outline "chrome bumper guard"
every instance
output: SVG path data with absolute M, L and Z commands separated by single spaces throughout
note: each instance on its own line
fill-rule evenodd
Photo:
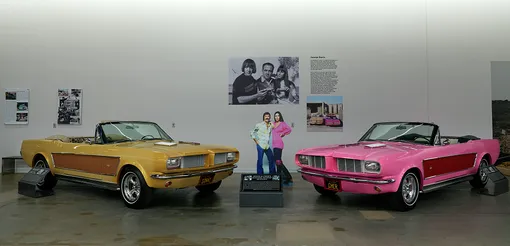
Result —
M 371 180 L 358 178 L 344 177 L 334 175 L 324 174 L 314 172 L 310 171 L 303 171 L 300 167 L 297 171 L 303 174 L 327 178 L 331 179 L 335 179 L 348 181 L 357 183 L 361 183 L 380 184 L 387 184 L 394 183 L 396 179 L 382 180 Z
M 151 178 L 158 179 L 170 179 L 185 178 L 203 175 L 205 174 L 209 174 L 227 171 L 233 170 L 233 169 L 237 168 L 237 165 L 235 165 L 230 167 L 218 169 L 203 171 L 196 172 L 192 173 L 184 174 L 153 174 L 152 173 Z

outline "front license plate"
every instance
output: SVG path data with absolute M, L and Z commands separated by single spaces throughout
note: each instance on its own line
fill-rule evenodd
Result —
M 326 180 L 325 188 L 329 190 L 338 191 L 342 190 L 341 189 L 340 185 L 340 181 L 336 180 Z
M 213 179 L 214 180 L 215 175 L 214 173 L 212 174 L 207 174 L 201 175 L 199 181 L 199 185 L 204 185 L 212 183 Z

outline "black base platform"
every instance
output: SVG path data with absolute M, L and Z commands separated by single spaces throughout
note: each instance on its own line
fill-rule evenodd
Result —
M 45 188 L 49 185 L 52 187 L 54 186 L 50 183 L 55 179 L 52 175 L 50 169 L 46 168 L 33 168 L 27 173 L 26 173 L 18 183 L 18 194 L 34 198 L 38 198 L 43 197 L 54 195 L 53 188 Z
M 275 175 L 267 174 L 260 175 L 258 174 L 241 174 L 241 179 L 239 201 L 239 207 L 283 207 L 284 203 L 282 185 L 281 179 L 280 175 L 274 174 Z
M 499 170 L 499 169 L 493 166 L 488 166 L 483 168 L 482 167 L 482 172 L 486 174 L 488 179 L 487 183 L 485 187 L 486 188 L 481 191 L 481 194 L 493 196 L 497 196 L 501 194 L 507 193 L 509 190 L 509 183 L 507 177 L 502 174 Z

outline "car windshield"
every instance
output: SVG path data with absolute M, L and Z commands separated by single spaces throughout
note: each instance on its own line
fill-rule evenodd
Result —
M 110 123 L 106 123 L 101 126 L 106 142 L 111 143 L 115 143 L 131 141 L 146 140 L 162 140 L 173 141 L 173 139 L 162 129 L 155 123 L 147 122 L 112 122 Z
M 432 144 L 431 138 L 433 137 L 434 131 L 435 126 L 430 124 L 408 123 L 380 123 L 374 125 L 359 141 L 387 141 L 410 142 L 420 144 Z

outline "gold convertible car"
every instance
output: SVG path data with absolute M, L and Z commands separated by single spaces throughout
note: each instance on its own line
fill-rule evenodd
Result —
M 147 207 L 152 199 L 153 189 L 162 188 L 179 188 L 194 187 L 201 192 L 212 192 L 219 188 L 222 180 L 230 176 L 239 160 L 239 151 L 234 147 L 215 145 L 205 145 L 200 143 L 177 141 L 172 138 L 159 126 L 155 123 L 142 121 L 104 121 L 96 125 L 95 137 L 72 137 L 57 135 L 42 139 L 23 140 L 20 153 L 26 163 L 33 167 L 45 167 L 50 169 L 54 178 L 44 184 L 44 189 L 52 189 L 59 180 L 75 182 L 113 190 L 120 190 L 126 207 L 139 209 Z

